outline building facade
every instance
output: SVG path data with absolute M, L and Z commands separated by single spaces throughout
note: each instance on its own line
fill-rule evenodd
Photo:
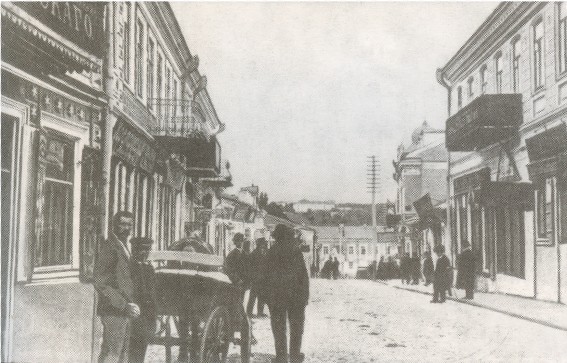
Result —
M 445 220 L 442 206 L 447 196 L 447 152 L 445 146 L 443 130 L 432 128 L 425 122 L 412 133 L 412 143 L 408 146 L 400 145 L 398 149 L 398 158 L 393 162 L 395 170 L 393 177 L 397 184 L 397 191 L 394 215 L 390 219 L 396 219 L 388 225 L 395 227 L 399 235 L 400 253 L 408 253 L 412 256 L 419 256 L 426 250 L 431 250 L 434 245 L 445 243 Z
M 565 3 L 504 3 L 500 4 L 462 47 L 437 74 L 438 81 L 447 89 L 449 117 L 446 124 L 446 142 L 450 155 L 450 181 L 451 235 L 455 252 L 460 251 L 462 240 L 469 239 L 479 259 L 479 288 L 562 302 L 567 300 L 567 247 L 565 209 L 566 201 L 565 168 L 567 97 L 567 7 Z
M 218 203 L 222 189 L 231 183 L 221 171 L 221 147 L 215 136 L 224 129 L 206 89 L 206 78 L 198 71 L 198 58 L 190 53 L 173 12 L 168 3 L 91 3 L 57 2 L 14 3 L 2 2 L 2 361 L 36 361 L 87 362 L 97 356 L 101 329 L 95 316 L 96 298 L 91 282 L 97 245 L 108 236 L 112 215 L 119 210 L 127 210 L 135 214 L 134 236 L 150 237 L 155 241 L 154 249 L 165 249 L 189 229 L 201 229 L 209 239 L 212 207 Z M 53 349 L 54 330 L 58 338 L 57 350 Z

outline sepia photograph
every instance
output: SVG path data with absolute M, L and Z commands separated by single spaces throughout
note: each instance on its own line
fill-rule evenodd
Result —
M 0 363 L 218 363 L 567 362 L 567 2 L 411 1 L 8 1 L 0 1 L 1 12 L 1 216 L 1 332 Z

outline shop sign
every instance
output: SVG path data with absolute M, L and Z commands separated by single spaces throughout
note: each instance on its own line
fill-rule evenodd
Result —
M 418 215 L 421 219 L 427 218 L 432 212 L 433 211 L 433 207 L 429 192 L 422 197 L 414 202 L 413 205 Z
M 120 158 L 130 165 L 139 167 L 145 171 L 151 173 L 153 172 L 156 160 L 157 154 L 153 147 L 145 139 L 131 131 L 125 124 L 124 122 L 119 122 L 115 127 L 113 135 L 113 155 L 114 155 Z
M 67 39 L 96 56 L 100 57 L 104 56 L 104 12 L 105 2 L 70 2 L 64 1 L 58 2 L 20 2 L 15 4 L 22 9 L 58 34 Z
M 473 190 L 480 188 L 483 182 L 490 181 L 490 169 L 487 167 L 471 173 L 457 178 L 453 181 L 454 187 L 454 195 L 465 193 L 467 193 Z
M 559 125 L 526 140 L 526 145 L 530 161 L 534 161 L 559 155 L 563 151 L 567 150 L 567 125 L 563 123 Z

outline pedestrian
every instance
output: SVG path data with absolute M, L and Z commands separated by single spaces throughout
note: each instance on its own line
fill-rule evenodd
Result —
M 275 344 L 276 358 L 271 362 L 280 363 L 288 362 L 287 330 L 286 325 L 288 321 L 290 329 L 289 340 L 289 353 L 291 363 L 298 363 L 304 361 L 304 355 L 301 351 L 302 338 L 305 319 L 305 308 L 308 302 L 309 294 L 309 281 L 303 255 L 299 250 L 293 247 L 293 235 L 290 228 L 279 223 L 272 234 L 276 242 L 270 249 L 267 255 L 261 282 L 261 293 L 267 302 L 270 311 L 271 325 Z
M 381 280 L 386 280 L 386 274 L 387 276 L 386 268 L 386 264 L 384 260 L 384 256 L 381 256 L 379 261 L 377 267 L 376 279 Z
M 411 259 L 411 270 L 412 284 L 414 285 L 418 285 L 421 275 L 421 261 L 420 259 L 417 255 L 412 258 Z
M 331 279 L 332 278 L 333 262 L 332 257 L 329 257 L 329 259 L 325 261 L 321 272 L 323 277 L 327 279 Z
M 149 341 L 155 335 L 157 314 L 156 309 L 155 275 L 154 269 L 147 259 L 153 240 L 149 238 L 139 237 L 130 240 L 132 255 L 132 277 L 134 289 L 134 301 L 140 308 L 140 316 L 132 320 L 132 326 L 129 347 L 129 363 L 143 363 Z
M 462 250 L 458 257 L 457 262 L 457 272 L 456 289 L 465 289 L 465 295 L 464 299 L 472 300 L 474 297 L 475 279 L 476 263 L 474 254 L 471 249 L 470 243 L 466 240 L 462 240 Z
M 409 253 L 405 252 L 400 260 L 400 264 L 401 282 L 406 284 L 410 284 L 411 274 L 411 259 Z
M 332 275 L 335 280 L 339 278 L 340 276 L 340 272 L 339 267 L 340 269 L 340 264 L 337 258 L 338 257 L 334 257 L 332 265 Z
M 243 243 L 244 239 L 242 233 L 236 233 L 233 238 L 233 242 L 235 247 L 227 256 L 225 260 L 224 270 L 226 274 L 229 278 L 233 284 L 243 287 L 244 282 L 245 278 L 245 259 L 243 249 Z
M 263 238 L 258 238 L 256 241 L 256 248 L 250 255 L 249 261 L 250 265 L 251 288 L 247 306 L 247 312 L 249 316 L 252 316 L 254 306 L 257 300 L 257 316 L 265 318 L 264 309 L 265 302 L 259 295 L 260 284 L 262 269 L 266 262 L 267 248 L 267 241 Z
M 430 251 L 426 251 L 424 254 L 423 265 L 423 274 L 425 282 L 424 286 L 428 286 L 433 282 L 434 266 L 432 257 Z
M 140 308 L 134 301 L 134 289 L 131 271 L 131 254 L 127 246 L 127 241 L 133 227 L 134 216 L 131 212 L 121 211 L 114 215 L 112 222 L 112 231 L 108 239 L 101 244 L 94 268 L 94 287 L 98 294 L 97 313 L 100 317 L 103 328 L 101 348 L 98 360 L 99 363 L 119 363 L 128 361 L 129 344 L 131 328 L 131 320 L 140 316 Z
M 434 251 L 438 257 L 436 263 L 434 275 L 433 290 L 433 299 L 430 301 L 433 303 L 444 303 L 446 299 L 446 291 L 451 288 L 452 283 L 451 279 L 452 273 L 452 268 L 450 262 L 448 258 L 445 254 L 445 249 L 443 245 L 436 245 Z

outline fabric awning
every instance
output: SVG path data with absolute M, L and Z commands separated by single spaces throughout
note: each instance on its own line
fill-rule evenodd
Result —
M 483 183 L 480 189 L 475 192 L 475 201 L 481 205 L 496 207 L 510 206 L 530 210 L 534 209 L 534 189 L 531 183 L 498 182 L 497 182 L 492 181 Z

